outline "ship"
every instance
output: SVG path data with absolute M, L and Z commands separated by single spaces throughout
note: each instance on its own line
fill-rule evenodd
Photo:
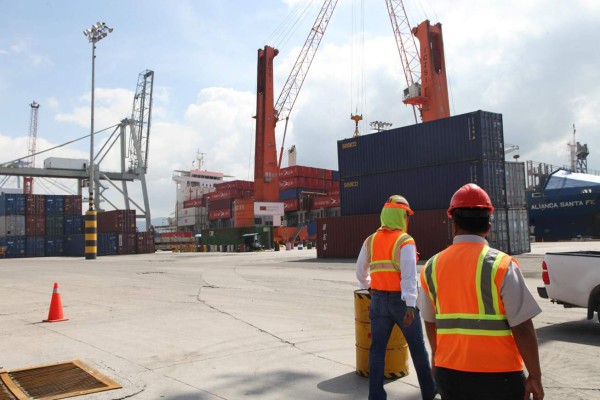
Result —
M 527 192 L 527 200 L 529 215 L 530 234 L 535 237 L 535 241 L 552 241 L 600 239 L 600 176 L 577 172 L 573 172 L 560 168 L 551 173 L 545 181 L 542 190 L 535 190 Z

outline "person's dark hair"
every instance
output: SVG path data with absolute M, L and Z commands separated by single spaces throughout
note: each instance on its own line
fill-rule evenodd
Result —
M 452 219 L 460 228 L 469 233 L 478 234 L 487 232 L 489 226 L 490 218 L 487 210 L 476 208 L 459 208 L 452 211 Z

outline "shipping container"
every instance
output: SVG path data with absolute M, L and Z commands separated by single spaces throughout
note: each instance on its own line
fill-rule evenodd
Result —
M 137 237 L 137 233 L 118 233 L 117 240 L 117 254 L 120 255 L 132 254 L 136 254 Z
M 205 195 L 209 203 L 216 200 L 223 199 L 245 198 L 249 198 L 253 197 L 254 192 L 253 190 L 231 189 L 227 189 L 225 190 L 221 190 L 209 193 Z
M 111 210 L 113 211 L 99 212 L 97 215 L 97 228 L 98 232 L 106 233 L 110 232 L 121 233 L 129 233 L 136 232 L 137 229 L 136 224 L 136 210 Z
M 45 215 L 45 195 L 25 195 L 25 215 Z
M 26 230 L 25 215 L 0 215 L 0 237 L 21 236 L 26 236 Z
M 327 196 L 320 196 L 313 198 L 312 203 L 312 208 L 314 209 L 323 208 L 327 208 L 340 207 L 340 200 L 339 195 L 337 196 L 333 195 L 329 195 Z
M 18 194 L 4 193 L 0 195 L 0 215 L 25 215 L 25 210 L 26 200 L 24 194 Z
M 45 254 L 45 240 L 43 236 L 26 236 L 26 242 L 25 257 L 43 257 Z
M 63 256 L 74 257 L 85 257 L 85 234 L 77 234 L 75 235 L 68 235 L 64 237 L 63 246 Z M 97 246 L 97 255 L 101 255 L 100 253 L 99 246 Z M 99 237 L 97 237 L 97 243 L 99 243 Z
M 229 198 L 225 199 L 217 199 L 208 201 L 208 211 L 220 210 L 227 209 L 231 209 L 233 199 Z
M 51 169 L 57 169 L 80 170 L 85 170 L 88 165 L 88 160 L 82 159 L 61 158 L 57 157 L 49 157 L 44 160 L 44 168 Z
M 508 225 L 509 237 L 509 254 L 514 255 L 532 252 L 531 251 L 531 247 L 528 212 L 526 207 L 520 208 L 508 208 L 508 219 L 509 227 Z
M 63 229 L 64 235 L 75 235 L 85 233 L 84 226 L 84 215 L 65 215 L 64 220 Z
M 97 238 L 97 256 L 117 255 L 117 244 L 118 240 L 117 238 L 117 234 L 113 232 L 109 232 L 105 233 L 98 233 Z
M 526 207 L 527 203 L 526 188 L 526 184 L 525 163 L 521 162 L 505 162 L 506 184 L 507 207 Z
M 26 249 L 26 236 L 11 236 L 9 237 L 0 237 L 0 246 L 6 247 L 5 258 L 16 258 L 25 257 Z
M 375 214 L 348 216 L 341 217 L 323 218 L 317 220 L 317 258 L 357 258 L 364 240 L 380 227 L 380 213 Z M 452 243 L 451 225 L 446 214 L 446 209 L 418 211 L 410 218 L 408 232 L 415 240 L 420 259 L 425 260 L 444 249 Z
M 250 227 L 254 225 L 254 199 L 235 199 L 232 206 L 234 227 L 238 228 L 243 227 Z
M 82 215 L 82 197 L 78 195 L 64 195 L 64 215 Z
M 477 184 L 487 191 L 495 207 L 504 207 L 506 203 L 504 161 L 496 161 L 482 160 L 476 161 L 463 162 L 382 173 L 373 175 L 342 179 L 340 192 L 342 216 L 379 213 L 382 206 L 390 195 L 397 194 L 405 196 L 415 211 L 447 208 L 453 194 L 463 185 L 471 182 Z
M 203 244 L 212 245 L 234 245 L 245 244 L 244 237 L 243 235 L 248 234 L 258 233 L 259 237 L 259 242 L 266 248 L 272 248 L 273 244 L 273 228 L 265 226 L 251 226 L 253 227 L 231 228 L 233 227 L 217 228 L 204 229 L 201 231 Z
M 281 201 L 298 199 L 300 196 L 303 190 L 303 188 L 288 188 L 290 189 L 286 189 L 280 190 L 279 195 L 279 200 Z
M 325 180 L 332 180 L 333 175 L 335 171 L 324 169 L 312 167 L 303 166 L 295 165 L 296 166 L 285 167 L 280 169 L 279 174 L 279 178 L 286 178 L 303 177 L 320 179 Z
M 199 198 L 188 200 L 183 201 L 183 208 L 185 208 L 206 207 L 207 206 L 205 197 L 200 197 L 202 198 Z
M 45 228 L 46 236 L 60 236 L 64 235 L 64 216 L 61 214 L 45 214 Z
M 45 256 L 49 257 L 54 256 L 63 256 L 63 250 L 64 236 L 44 236 L 45 242 Z
M 334 185 L 333 181 L 307 177 L 291 177 L 287 178 L 279 178 L 279 192 L 289 189 L 297 188 L 301 188 L 305 191 L 315 191 L 324 194 Z
M 250 181 L 238 180 L 233 180 L 235 181 L 230 181 L 218 183 L 214 185 L 216 191 L 222 191 L 232 189 L 244 190 L 248 190 L 253 191 L 254 189 L 254 182 Z
M 227 219 L 231 218 L 231 209 L 229 208 L 230 209 L 213 210 L 209 211 L 208 219 L 212 221 L 212 220 L 223 219 Z
M 46 218 L 44 214 L 41 215 L 35 214 L 31 215 L 25 215 L 25 235 L 29 237 L 32 236 L 45 236 L 46 232 L 45 228 Z
M 60 215 L 60 216 L 64 215 L 64 195 L 45 195 L 45 213 L 48 217 L 48 215 Z
M 136 246 L 137 248 L 136 252 L 139 254 L 155 253 L 154 235 L 150 232 L 138 232 L 136 236 L 137 236 L 137 242 Z
M 502 115 L 483 111 L 474 112 L 371 134 L 338 141 L 338 164 L 341 179 L 413 168 L 465 161 L 486 159 L 500 161 L 504 161 L 504 149 Z
M 299 201 L 296 199 L 292 199 L 288 200 L 284 200 L 283 202 L 284 206 L 284 212 L 288 212 L 297 211 L 299 207 Z

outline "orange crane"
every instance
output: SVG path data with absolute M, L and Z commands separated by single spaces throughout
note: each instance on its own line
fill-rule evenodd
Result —
M 255 149 L 254 194 L 255 200 L 261 202 L 279 202 L 279 188 L 278 175 L 283 151 L 288 119 L 308 71 L 336 6 L 338 0 L 325 0 L 321 9 L 275 105 L 274 102 L 273 71 L 273 59 L 278 53 L 278 49 L 268 46 L 258 50 L 257 85 L 256 136 Z M 277 152 L 275 140 L 275 129 L 277 121 L 286 120 L 279 160 L 277 160 Z
M 431 25 L 429 20 L 422 21 L 416 28 L 411 29 L 405 8 L 402 0 L 386 0 L 387 6 L 399 53 L 402 61 L 407 87 L 404 91 L 403 102 L 413 106 L 413 111 L 415 115 L 415 122 L 418 122 L 415 109 L 417 109 L 423 122 L 449 117 L 450 113 L 443 41 L 441 23 Z M 419 48 L 415 42 L 415 36 L 419 41 Z
M 30 104 L 31 110 L 30 123 L 30 127 L 28 141 L 28 145 L 29 167 L 35 167 L 35 156 L 36 150 L 37 132 L 38 116 L 38 112 L 40 105 L 34 101 Z M 33 194 L 33 177 L 28 176 L 23 178 L 23 194 Z

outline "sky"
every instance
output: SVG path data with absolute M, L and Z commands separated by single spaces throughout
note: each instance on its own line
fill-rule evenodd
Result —
M 148 69 L 154 71 L 154 89 L 147 179 L 152 218 L 172 216 L 175 204 L 174 170 L 195 168 L 196 152 L 204 153 L 204 169 L 226 173 L 232 179 L 253 180 L 257 50 L 269 44 L 280 51 L 274 62 L 275 98 L 280 93 L 323 2 L 298 0 L 176 0 L 107 0 L 103 1 L 27 0 L 0 0 L 0 164 L 27 155 L 32 101 L 39 103 L 36 151 L 42 151 L 90 135 L 92 46 L 82 32 L 99 20 L 115 30 L 97 44 L 95 68 L 95 149 L 102 147 L 118 122 L 131 116 L 138 75 Z M 518 145 L 520 151 L 507 154 L 507 160 L 519 153 L 519 161 L 531 160 L 560 166 L 569 164 L 568 142 L 572 142 L 574 124 L 577 142 L 589 145 L 588 170 L 600 170 L 600 120 L 599 39 L 600 2 L 593 0 L 501 0 L 404 0 L 412 27 L 425 19 L 442 24 L 452 116 L 480 110 L 503 114 L 505 144 Z M 337 170 L 337 141 L 351 137 L 354 131 L 353 113 L 362 114 L 361 134 L 371 134 L 370 121 L 391 122 L 392 128 L 415 124 L 412 108 L 403 104 L 404 74 L 384 0 L 339 0 L 291 114 L 284 147 L 297 146 L 297 164 Z M 34 166 L 42 168 L 45 157 L 89 158 L 89 138 L 37 155 Z M 46 179 L 34 181 L 35 194 L 75 194 L 76 181 L 61 181 L 60 185 Z M 102 170 L 119 171 L 119 156 L 117 148 L 102 161 Z M 130 184 L 131 197 L 141 201 L 139 183 Z M 283 124 L 277 124 L 277 150 L 282 146 Z M 120 194 L 111 188 L 106 194 L 119 206 Z M 5 184 L 16 186 L 15 178 Z

